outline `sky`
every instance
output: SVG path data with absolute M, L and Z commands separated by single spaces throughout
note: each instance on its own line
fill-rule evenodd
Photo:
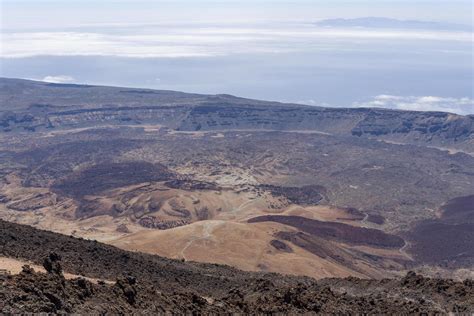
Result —
M 59 82 L 130 86 L 213 94 L 226 93 L 252 98 L 327 106 L 350 107 L 371 106 L 402 109 L 447 111 L 462 114 L 473 114 L 473 10 L 471 1 L 457 0 L 376 0 L 226 0 L 94 0 L 0 0 L 0 76 Z

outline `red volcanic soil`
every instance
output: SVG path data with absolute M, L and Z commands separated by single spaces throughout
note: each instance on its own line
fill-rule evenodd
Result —
M 275 222 L 287 225 L 298 229 L 311 235 L 323 238 L 332 239 L 351 244 L 360 244 L 380 247 L 395 248 L 403 247 L 405 243 L 403 239 L 397 236 L 384 233 L 383 231 L 373 229 L 357 227 L 345 224 L 333 222 L 325 222 L 298 216 L 265 215 L 253 218 L 247 221 L 250 223 L 267 222 Z

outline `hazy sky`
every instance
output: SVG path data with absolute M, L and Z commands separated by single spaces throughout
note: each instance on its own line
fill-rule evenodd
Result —
M 468 0 L 293 0 L 209 0 L 205 1 L 193 0 L 52 0 L 48 1 L 38 0 L 0 0 L 2 7 L 2 27 L 7 28 L 36 28 L 73 26 L 103 23 L 137 23 L 180 22 L 196 20 L 203 21 L 262 21 L 266 20 L 279 21 L 306 21 L 330 18 L 348 18 L 372 16 L 379 16 L 406 19 L 446 21 L 467 24 L 472 24 L 472 1 Z
M 473 64 L 472 1 L 458 0 L 355 0 L 229 0 L 225 1 L 173 0 L 1 0 L 0 76 L 25 78 L 58 82 L 78 82 L 169 89 L 203 93 L 230 93 L 246 97 L 331 106 L 372 106 L 424 110 L 443 110 L 465 114 L 474 113 L 473 90 Z M 351 19 L 364 17 L 382 17 L 402 20 L 433 21 L 437 24 L 399 23 L 379 22 L 375 28 L 372 20 L 363 20 L 361 25 L 316 25 L 318 21 L 337 18 Z
M 44 1 L 40 0 L 1 0 L 3 15 L 3 23 L 5 27 L 14 27 L 72 26 L 81 24 L 98 23 L 122 23 L 126 22 L 153 23 L 158 19 L 170 21 L 197 20 L 225 21 L 232 20 L 312 20 L 330 18 L 349 18 L 367 16 L 382 16 L 403 19 L 448 21 L 467 24 L 472 22 L 472 1 L 468 0 L 293 0 L 209 0 L 205 1 L 193 0 L 63 0 Z

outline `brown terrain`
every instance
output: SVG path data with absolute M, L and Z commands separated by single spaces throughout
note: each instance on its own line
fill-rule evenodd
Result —
M 225 266 L 178 261 L 141 253 L 129 252 L 93 241 L 84 240 L 35 229 L 31 227 L 0 221 L 0 256 L 15 258 L 14 263 L 26 263 L 20 270 L 0 271 L 0 310 L 6 314 L 31 313 L 44 313 L 98 315 L 104 314 L 197 313 L 284 313 L 288 314 L 366 313 L 444 313 L 451 312 L 468 314 L 474 312 L 474 284 L 472 280 L 458 281 L 426 278 L 413 272 L 407 273 L 404 277 L 393 279 L 367 280 L 355 278 L 314 280 L 306 277 L 293 277 L 273 274 L 244 272 Z
M 226 95 L 199 95 L 174 92 L 79 85 L 61 85 L 0 78 L 0 219 L 112 245 L 124 250 L 182 260 L 187 269 L 187 261 L 228 265 L 254 273 L 276 273 L 317 279 L 353 277 L 378 280 L 367 281 L 374 288 L 397 281 L 381 280 L 388 277 L 398 280 L 411 270 L 436 278 L 451 278 L 460 281 L 474 277 L 474 118 L 439 112 L 413 112 L 376 109 L 334 109 L 249 100 Z M 66 297 L 76 298 L 79 284 L 61 281 L 61 277 L 34 273 L 27 269 L 19 275 L 7 278 L 5 282 L 32 282 L 37 279 L 49 286 L 60 280 Z M 15 258 L 40 263 L 50 252 L 41 252 L 31 258 L 3 248 L 4 264 Z M 73 275 L 84 275 L 77 267 L 71 268 L 64 253 L 65 245 L 50 250 L 61 255 L 64 270 Z M 87 273 L 87 277 L 114 281 L 121 273 Z M 104 292 L 103 300 L 117 288 L 107 286 L 100 290 L 87 283 L 93 289 Z M 242 312 L 251 306 L 235 308 L 222 302 L 230 310 Z M 201 311 L 221 311 L 205 304 Z M 286 312 L 303 310 L 281 309 Z

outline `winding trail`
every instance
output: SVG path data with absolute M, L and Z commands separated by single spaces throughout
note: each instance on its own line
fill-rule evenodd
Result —
M 410 259 L 411 260 L 413 260 L 412 256 L 410 255 L 405 251 L 410 245 L 406 240 L 403 241 L 405 242 L 404 246 L 399 249 L 399 252 L 404 256 Z
M 209 221 L 205 221 L 199 222 L 203 224 L 203 232 L 202 236 L 197 237 L 199 236 L 194 237 L 186 243 L 185 247 L 181 250 L 180 254 L 183 259 L 187 260 L 185 253 L 186 250 L 196 241 L 200 240 L 204 240 L 212 238 L 212 233 L 215 228 L 226 223 L 226 221 L 220 221 L 213 220 Z

